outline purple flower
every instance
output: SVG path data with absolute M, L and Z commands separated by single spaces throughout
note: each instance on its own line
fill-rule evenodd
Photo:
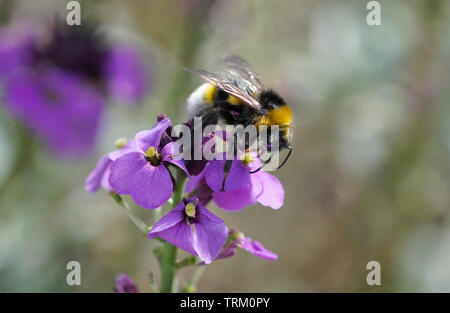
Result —
M 135 137 L 136 146 L 132 151 L 121 156 L 111 164 L 109 182 L 116 193 L 122 194 L 130 194 L 136 203 L 148 209 L 154 209 L 163 205 L 171 196 L 173 189 L 173 184 L 171 176 L 167 166 L 171 164 L 177 166 L 187 174 L 184 161 L 176 157 L 179 152 L 174 142 L 170 142 L 164 145 L 162 138 L 166 130 L 170 125 L 170 120 L 166 118 L 158 122 L 152 129 L 139 132 Z
M 271 251 L 265 248 L 259 241 L 255 241 L 248 237 L 245 237 L 244 234 L 238 231 L 230 231 L 229 234 L 231 240 L 228 244 L 223 247 L 217 259 L 223 259 L 228 258 L 234 255 L 237 247 L 241 248 L 247 251 L 256 256 L 267 260 L 274 261 L 278 259 L 277 255 Z M 202 265 L 201 263 L 198 265 Z
M 133 280 L 126 274 L 122 273 L 117 275 L 115 279 L 115 283 L 114 292 L 119 293 L 137 293 L 139 292 L 137 287 Z
M 85 184 L 85 189 L 89 192 L 96 192 L 101 186 L 104 190 L 108 192 L 112 190 L 112 188 L 109 183 L 110 168 L 113 161 L 110 159 L 108 154 L 100 158 L 96 166 L 89 175 L 86 179 Z
M 85 189 L 89 192 L 96 192 L 101 186 L 104 190 L 108 192 L 113 190 L 109 182 L 110 170 L 112 164 L 116 159 L 125 154 L 136 150 L 136 145 L 134 140 L 129 140 L 127 143 L 125 138 L 121 138 L 117 140 L 116 145 L 119 149 L 111 152 L 101 157 L 98 162 L 96 166 L 92 171 L 87 178 L 85 182 Z
M 220 207 L 226 210 L 233 211 L 239 211 L 246 207 L 257 203 L 277 209 L 283 205 L 284 201 L 284 190 L 279 180 L 272 175 L 262 170 L 252 174 L 248 173 L 261 165 L 259 159 L 250 157 L 248 154 L 244 160 L 234 160 L 225 182 L 225 186 L 233 186 L 230 191 L 222 191 L 218 188 L 223 180 L 225 161 L 212 160 L 200 175 L 191 177 L 190 181 L 186 184 L 186 192 L 190 192 L 196 189 L 200 199 L 204 205 L 211 199 Z
M 33 131 L 42 137 L 47 147 L 56 154 L 69 156 L 74 155 L 81 155 L 89 151 L 95 143 L 104 100 L 102 96 L 86 85 L 79 78 L 61 70 L 49 67 L 36 73 L 26 69 L 18 70 L 8 76 L 5 88 L 5 104 L 12 114 L 26 123 Z
M 45 145 L 55 154 L 69 156 L 79 156 L 91 151 L 95 143 L 104 105 L 107 97 L 113 95 L 128 102 L 140 100 L 148 90 L 147 86 L 149 79 L 143 60 L 137 51 L 126 45 L 114 46 L 110 45 L 96 27 L 88 21 L 80 27 L 72 27 L 61 21 L 56 21 L 52 27 L 46 28 L 49 32 L 38 33 L 28 26 L 18 33 L 14 27 L 0 29 L 0 77 L 4 83 L 5 105 L 14 116 L 20 120 L 44 141 Z
M 142 99 L 149 90 L 150 84 L 150 77 L 148 74 L 148 67 L 144 62 L 138 51 L 128 46 L 121 45 L 112 48 L 107 59 L 105 66 L 105 71 L 108 81 L 108 88 L 111 95 L 127 103 L 137 102 Z
M 100 86 L 105 86 L 105 96 L 112 96 L 128 103 L 140 101 L 148 90 L 149 79 L 146 65 L 137 50 L 125 44 L 115 45 L 110 44 L 94 23 L 88 21 L 80 27 L 73 27 L 68 25 L 63 21 L 57 21 L 53 27 L 53 32 L 48 43 L 42 47 L 35 47 L 35 64 L 52 64 L 57 67 L 81 76 L 85 79 Z
M 172 211 L 163 217 L 153 227 L 147 235 L 151 239 L 159 237 L 180 248 L 198 257 L 207 264 L 211 263 L 218 255 L 226 241 L 228 236 L 228 231 L 226 226 L 222 220 L 210 212 L 199 202 L 197 198 L 193 198 L 188 200 L 183 199 Z

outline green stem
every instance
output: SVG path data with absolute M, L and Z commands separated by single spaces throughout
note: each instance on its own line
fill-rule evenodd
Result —
M 13 163 L 8 173 L 4 179 L 0 183 L 0 200 L 5 195 L 10 187 L 26 169 L 31 166 L 33 161 L 34 147 L 34 143 L 30 135 L 25 128 L 18 123 L 16 127 L 17 131 L 17 136 L 16 141 L 18 142 L 16 147 L 16 151 L 14 155 Z
M 161 284 L 160 291 L 166 293 L 172 292 L 174 275 L 175 275 L 175 262 L 177 250 L 177 247 L 167 242 L 165 242 L 163 247 L 163 251 L 161 260 L 160 264 L 161 270 Z
M 176 268 L 178 269 L 189 266 L 195 265 L 197 262 L 197 258 L 195 256 L 191 255 L 192 256 L 188 257 L 181 261 L 176 264 Z
M 183 292 L 188 293 L 192 293 L 196 291 L 196 286 L 201 277 L 206 269 L 206 266 L 204 265 L 200 265 L 202 266 L 197 266 L 194 270 L 194 271 L 189 281 L 183 289 Z
M 118 194 L 113 192 L 111 195 L 116 202 L 123 208 L 126 214 L 138 228 L 144 235 L 147 234 L 150 228 L 143 220 L 133 213 L 127 202 L 123 200 L 123 198 Z
M 160 291 L 166 293 L 173 291 L 173 282 L 175 274 L 177 267 L 176 261 L 177 247 L 167 242 L 164 242 L 162 254 L 160 260 L 161 276 L 161 280 Z M 184 190 L 184 186 L 187 178 L 183 172 L 178 171 L 176 181 L 176 188 L 173 194 L 172 198 L 173 202 L 172 209 L 182 201 Z

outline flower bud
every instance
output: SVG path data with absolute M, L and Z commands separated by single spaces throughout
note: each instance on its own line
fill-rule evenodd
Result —
M 241 232 L 237 230 L 234 230 L 232 234 L 232 236 L 236 239 L 244 239 L 245 237 L 244 233 Z
M 121 137 L 117 139 L 114 144 L 116 148 L 121 149 L 127 144 L 127 139 L 123 137 Z

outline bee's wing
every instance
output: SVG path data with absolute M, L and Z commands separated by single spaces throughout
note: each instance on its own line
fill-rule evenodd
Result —
M 230 70 L 223 72 L 214 73 L 203 70 L 197 70 L 185 68 L 184 69 L 200 77 L 207 82 L 213 85 L 238 98 L 248 105 L 256 111 L 261 111 L 261 106 L 259 102 L 254 95 L 258 94 L 256 89 L 238 74 Z
M 229 71 L 236 74 L 238 76 L 243 80 L 253 89 L 255 90 L 255 92 L 267 89 L 264 83 L 257 73 L 256 73 L 248 62 L 242 58 L 236 55 L 228 54 L 223 57 L 223 60 L 226 66 L 229 67 Z

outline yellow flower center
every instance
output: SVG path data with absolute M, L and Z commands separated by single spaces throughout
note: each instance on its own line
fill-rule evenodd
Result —
M 148 148 L 145 153 L 146 156 L 150 161 L 153 165 L 155 165 L 159 163 L 159 154 L 157 150 L 154 146 L 152 146 Z
M 185 208 L 185 212 L 188 217 L 193 217 L 191 218 L 195 217 L 196 209 L 196 207 L 194 203 L 190 202 L 191 203 L 186 204 Z
M 248 165 L 250 163 L 254 161 L 254 159 L 249 155 L 251 154 L 247 152 L 246 154 L 245 152 L 244 160 L 243 158 L 242 162 L 244 165 Z

